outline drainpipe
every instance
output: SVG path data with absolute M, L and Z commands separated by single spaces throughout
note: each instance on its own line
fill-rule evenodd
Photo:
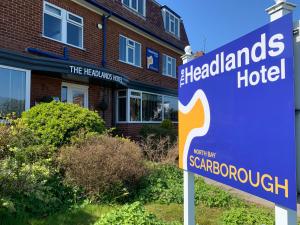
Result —
M 102 25 L 103 39 L 102 56 L 102 67 L 106 67 L 106 57 L 107 41 L 107 22 L 109 18 L 109 16 L 110 18 L 112 14 L 111 11 L 109 15 L 103 15 L 102 18 Z

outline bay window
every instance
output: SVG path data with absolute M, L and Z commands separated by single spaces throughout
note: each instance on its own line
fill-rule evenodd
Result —
M 130 94 L 130 121 L 141 121 L 141 93 L 139 92 L 131 91 Z
M 174 97 L 166 96 L 164 96 L 164 119 L 168 119 L 172 121 L 178 121 L 178 99 Z
M 159 123 L 165 119 L 169 119 L 175 122 L 179 121 L 178 120 L 177 112 L 178 113 L 177 97 L 167 96 L 151 93 L 134 90 L 122 90 L 117 92 L 117 121 L 123 123 L 121 122 L 138 123 Z
M 45 1 L 44 4 L 44 18 L 43 35 L 48 38 L 80 48 L 83 48 L 83 18 L 56 6 Z
M 30 108 L 30 71 L 15 68 L 0 66 L 0 116 L 6 116 L 7 114 L 14 113 L 18 116 L 20 116 L 22 112 Z
M 147 93 L 143 93 L 142 97 L 143 105 L 142 111 L 143 113 L 143 121 L 162 121 L 162 96 L 158 95 L 151 94 Z

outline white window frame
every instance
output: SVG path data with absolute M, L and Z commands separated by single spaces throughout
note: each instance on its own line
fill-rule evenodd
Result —
M 73 89 L 77 89 L 83 91 L 84 93 L 84 108 L 88 108 L 89 104 L 88 100 L 89 98 L 89 86 L 76 84 L 72 83 L 62 82 L 61 87 L 62 90 L 62 87 L 67 87 L 67 103 L 73 103 L 73 99 L 72 92 Z
M 12 70 L 23 72 L 25 72 L 26 79 L 25 84 L 26 85 L 25 90 L 25 111 L 29 110 L 30 109 L 31 93 L 31 70 L 29 70 L 13 67 L 8 66 L 0 65 L 0 68 Z
M 171 77 L 175 79 L 177 79 L 177 62 L 176 58 L 170 56 L 165 54 L 163 54 L 162 60 L 163 60 L 165 55 L 166 59 L 166 68 L 163 68 L 162 72 L 163 70 L 163 73 L 162 74 L 166 76 Z M 173 69 L 172 63 L 174 59 L 175 63 L 175 65 L 174 66 L 175 70 L 175 74 L 174 75 L 169 72 L 171 71 L 168 71 L 168 65 L 170 61 L 171 63 L 171 68 Z M 163 67 L 165 66 L 163 62 Z
M 123 60 L 119 58 L 119 61 L 136 67 L 142 68 L 142 58 L 141 54 L 142 50 L 142 44 L 127 37 L 123 35 L 121 35 L 119 36 L 125 38 L 126 40 L 126 61 Z M 140 53 L 139 51 L 140 59 L 140 64 L 138 65 L 135 64 L 136 60 L 135 49 L 135 45 L 138 44 L 140 45 Z M 128 51 L 129 53 L 129 48 L 133 50 L 133 63 L 129 62 L 129 56 Z M 130 41 L 134 43 L 134 46 L 130 45 L 129 43 Z M 120 38 L 119 39 L 119 46 L 120 44 Z
M 116 120 L 118 124 L 158 124 L 162 122 L 165 118 L 164 117 L 164 101 L 165 97 L 177 98 L 175 96 L 163 95 L 155 93 L 145 91 L 141 91 L 133 89 L 121 89 L 116 91 L 116 100 L 117 98 L 116 105 Z M 142 114 L 143 116 L 142 108 L 143 104 L 142 95 L 144 94 L 149 94 L 158 96 L 162 97 L 162 120 L 158 121 L 143 121 Z M 130 99 L 132 98 L 137 98 L 141 100 L 140 112 L 141 114 L 141 120 L 139 121 L 131 121 L 130 118 Z M 120 98 L 126 98 L 126 117 L 126 121 L 119 121 L 118 114 L 119 111 L 118 102 L 119 104 L 118 99 Z M 125 96 L 119 97 L 119 92 L 121 91 L 126 91 L 126 97 Z M 132 92 L 135 92 L 140 93 L 140 96 L 131 95 Z M 172 123 L 178 123 L 178 121 L 172 121 Z
M 43 12 L 43 32 L 42 36 L 45 38 L 61 43 L 77 48 L 84 50 L 84 21 L 83 17 L 77 15 L 68 11 L 53 4 L 46 1 L 44 1 Z M 61 40 L 59 40 L 49 37 L 44 34 L 45 28 L 44 14 L 48 14 L 49 15 L 57 18 L 61 20 L 62 24 L 62 28 L 60 29 L 62 30 L 61 37 L 62 35 Z M 67 41 L 67 35 L 68 37 L 67 30 L 67 24 L 70 23 L 76 26 L 81 27 L 81 35 L 82 39 L 81 42 L 81 46 L 77 46 L 69 43 Z M 46 5 L 50 5 L 49 6 L 61 11 L 61 16 L 59 16 L 46 10 Z M 70 19 L 69 20 L 69 15 L 73 15 L 73 16 L 77 17 L 82 20 L 82 24 L 79 23 Z
M 180 31 L 181 19 L 168 10 L 164 8 L 163 10 L 162 8 L 163 17 L 164 21 L 164 25 L 165 31 L 166 31 L 171 34 L 175 36 L 176 38 L 180 39 Z M 167 21 L 166 16 L 167 18 L 167 11 L 169 14 L 169 31 L 167 28 Z M 176 34 L 175 29 L 176 31 L 175 27 L 176 21 L 177 20 L 178 31 Z M 172 33 L 171 28 L 171 23 L 173 22 L 174 24 L 174 30 Z M 173 21 L 172 22 L 171 20 L 171 16 L 173 17 Z
M 137 0 L 136 0 L 137 4 L 136 3 L 137 8 L 136 9 L 131 5 L 133 5 L 132 2 L 134 0 L 129 0 L 129 6 L 124 3 L 124 0 L 122 0 L 122 3 L 125 7 L 130 9 L 131 10 L 132 10 L 139 15 L 144 16 L 142 17 L 146 17 L 146 0 L 143 0 L 143 11 L 142 15 L 138 10 L 139 6 L 138 3 L 139 5 L 139 1 Z

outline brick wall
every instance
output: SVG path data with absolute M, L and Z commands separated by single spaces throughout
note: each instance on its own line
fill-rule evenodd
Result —
M 49 2 L 78 15 L 84 17 L 84 50 L 73 47 L 42 37 L 43 21 L 43 0 L 12 0 L 8 1 L 0 1 L 0 48 L 8 49 L 21 52 L 25 52 L 26 48 L 30 47 L 39 49 L 62 55 L 63 53 L 63 46 L 67 46 L 70 51 L 70 58 L 100 66 L 102 59 L 102 30 L 97 29 L 97 24 L 102 22 L 101 16 L 69 0 L 48 0 Z M 177 66 L 181 63 L 180 55 L 134 32 L 115 23 L 110 20 L 108 23 L 107 50 L 107 67 L 127 76 L 131 79 L 137 80 L 149 84 L 173 89 L 177 89 L 177 79 L 172 78 L 161 75 L 162 67 L 162 58 L 160 61 L 160 74 L 146 69 L 146 48 L 149 47 L 160 52 L 160 54 L 164 53 L 177 59 Z M 142 43 L 142 68 L 138 68 L 118 61 L 119 57 L 119 34 L 127 36 L 138 42 Z M 128 14 L 132 13 L 128 10 Z

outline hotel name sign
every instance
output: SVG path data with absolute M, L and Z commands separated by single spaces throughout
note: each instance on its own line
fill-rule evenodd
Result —
M 84 76 L 92 77 L 105 80 L 112 81 L 122 84 L 124 84 L 124 78 L 121 76 L 105 71 L 98 69 L 93 69 L 93 68 L 77 66 L 71 65 L 70 67 L 69 65 L 70 73 L 72 74 Z

